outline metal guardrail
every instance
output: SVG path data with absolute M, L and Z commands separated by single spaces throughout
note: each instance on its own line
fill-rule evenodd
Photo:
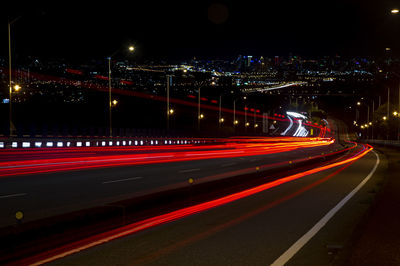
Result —
M 375 144 L 387 146 L 400 147 L 400 141 L 394 140 L 375 140 L 372 139 L 368 140 L 361 140 L 364 142 L 370 144 Z
M 121 138 L 115 137 L 117 138 L 53 138 L 33 139 L 29 138 L 13 139 L 0 139 L 0 149 L 35 148 L 57 148 L 80 147 L 100 147 L 123 146 L 151 146 L 172 145 L 203 144 L 214 143 L 218 141 L 217 139 L 199 138 L 177 138 L 165 137 L 159 138 L 143 137 Z

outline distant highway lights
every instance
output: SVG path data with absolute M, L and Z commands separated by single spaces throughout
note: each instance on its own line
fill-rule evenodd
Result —
M 393 14 L 398 14 L 400 11 L 399 9 L 395 8 L 396 9 L 392 9 L 391 12 Z

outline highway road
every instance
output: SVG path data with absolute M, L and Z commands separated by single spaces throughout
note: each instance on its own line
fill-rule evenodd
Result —
M 143 230 L 133 231 L 123 234 L 128 230 L 133 230 L 134 226 L 122 228 L 118 231 L 92 238 L 92 243 L 99 241 L 98 243 L 84 247 L 80 244 L 70 246 L 68 251 L 78 248 L 70 253 L 61 255 L 59 259 L 53 261 L 48 265 L 271 265 L 336 265 L 340 265 L 343 253 L 349 243 L 352 234 L 374 195 L 371 191 L 375 191 L 382 184 L 382 174 L 386 167 L 386 159 L 374 151 L 364 152 L 363 157 L 311 174 L 262 190 L 254 194 L 177 219 Z M 103 240 L 111 236 L 109 240 Z
M 329 140 L 317 141 L 306 141 L 306 139 L 278 138 L 234 140 L 227 143 L 211 145 L 182 145 L 143 147 L 72 148 L 34 150 L 10 150 L 0 153 L 0 218 L 0 226 L 15 224 L 15 213 L 21 210 L 24 214 L 24 223 L 47 217 L 87 208 L 104 205 L 121 200 L 189 185 L 188 180 L 193 179 L 196 184 L 209 181 L 286 165 L 290 162 L 321 155 L 343 147 L 337 143 L 332 144 Z

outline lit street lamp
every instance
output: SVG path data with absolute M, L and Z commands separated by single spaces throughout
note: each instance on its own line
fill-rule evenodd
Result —
M 9 134 L 10 138 L 12 136 L 14 127 L 12 121 L 12 65 L 11 46 L 11 25 L 17 21 L 21 17 L 18 17 L 13 20 L 9 21 L 8 22 L 8 38 L 9 66 Z
M 392 9 L 391 12 L 393 14 L 398 14 L 400 11 L 399 9 Z
M 202 82 L 198 88 L 198 115 L 197 113 L 198 117 L 198 129 L 200 132 L 200 122 L 202 118 L 203 120 L 204 116 L 205 115 L 201 114 L 201 88 L 205 86 L 206 84 L 207 86 L 207 82 Z
M 111 58 L 120 50 L 118 50 L 111 55 L 112 56 L 107 57 L 108 63 L 108 78 L 109 96 L 109 136 L 112 137 L 112 107 L 116 105 L 117 104 L 117 100 L 112 101 L 112 96 L 111 77 Z M 134 46 L 129 46 L 128 49 L 131 53 L 132 52 L 135 50 Z M 113 102 L 115 101 L 115 105 Z

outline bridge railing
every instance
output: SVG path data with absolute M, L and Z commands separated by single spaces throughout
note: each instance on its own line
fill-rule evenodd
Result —
M 0 149 L 35 148 L 48 148 L 83 147 L 100 147 L 123 146 L 149 146 L 172 145 L 204 144 L 209 144 L 221 141 L 215 138 L 197 138 L 175 137 L 122 137 L 104 138 L 100 137 L 96 138 L 84 138 L 74 137 L 68 138 L 62 137 L 64 138 L 16 138 L 0 139 Z
M 396 140 L 382 140 L 370 139 L 368 140 L 363 140 L 363 142 L 370 144 L 376 144 L 380 145 L 396 147 L 400 147 L 400 141 Z

